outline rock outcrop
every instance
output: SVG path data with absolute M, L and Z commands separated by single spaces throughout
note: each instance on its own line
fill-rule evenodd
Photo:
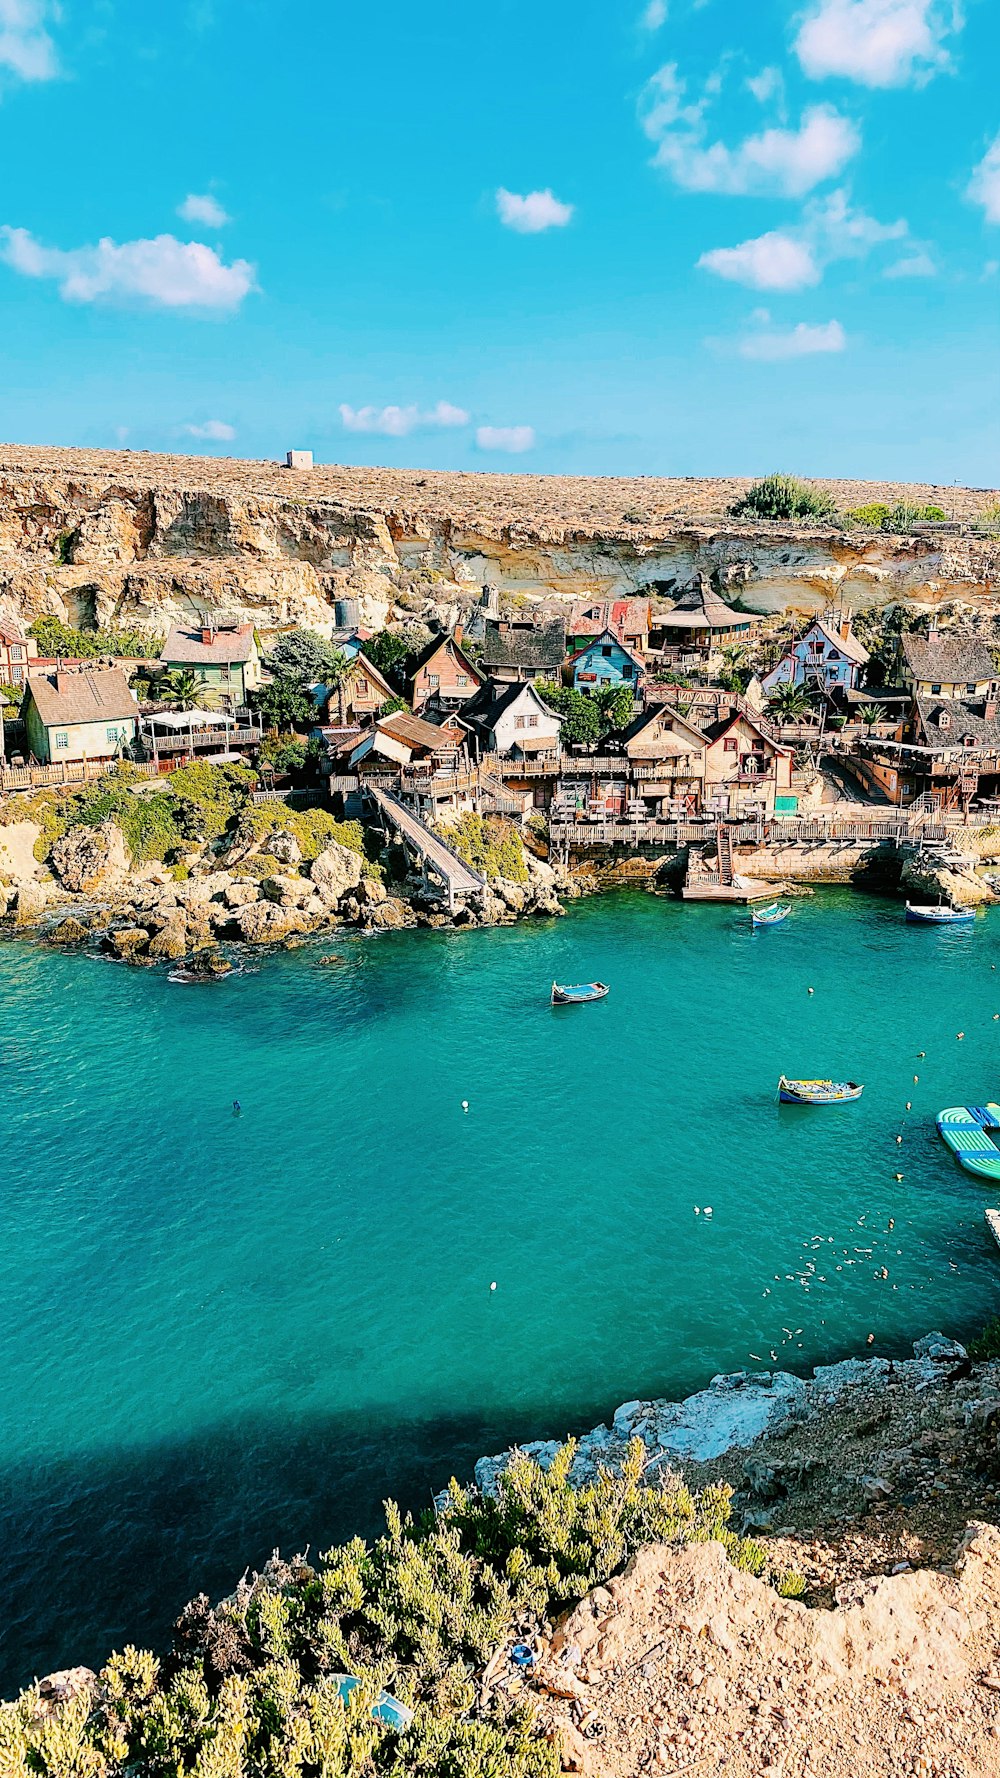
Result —
M 133 865 L 122 830 L 113 821 L 106 821 L 94 828 L 76 826 L 55 842 L 50 857 L 51 867 L 61 886 L 69 892 L 87 895 L 119 886 L 124 883 Z
M 755 611 L 814 610 L 839 597 L 857 606 L 889 599 L 990 601 L 1000 585 L 1000 540 L 963 530 L 992 498 L 988 491 L 872 483 L 828 482 L 841 510 L 876 501 L 940 504 L 957 523 L 906 537 L 817 525 L 751 524 L 726 517 L 727 506 L 749 485 L 744 477 L 712 480 L 478 475 L 331 466 L 300 473 L 270 463 L 132 453 L 7 446 L 0 450 L 0 617 L 23 622 L 49 612 L 69 622 L 128 625 L 156 633 L 196 612 L 255 622 L 265 632 L 294 622 L 328 630 L 337 620 L 337 601 L 353 600 L 363 621 L 378 627 L 393 608 L 421 617 L 446 616 L 487 582 L 540 601 L 648 592 L 665 605 L 702 570 Z

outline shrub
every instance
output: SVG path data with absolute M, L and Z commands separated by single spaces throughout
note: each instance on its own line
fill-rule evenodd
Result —
M 968 1348 L 969 1355 L 977 1362 L 983 1362 L 1000 1359 L 1000 1317 L 988 1321 L 977 1335 L 969 1341 Z
M 317 681 L 332 684 L 341 677 L 348 663 L 342 651 L 310 629 L 294 629 L 282 636 L 269 652 L 268 663 L 277 673 L 290 675 L 303 683 Z
M 467 864 L 479 871 L 491 882 L 500 878 L 519 883 L 528 881 L 528 873 L 523 846 L 516 828 L 507 820 L 497 817 L 485 817 L 471 813 L 462 816 L 453 824 L 437 826 L 435 830 Z
M 788 1599 L 800 1599 L 806 1591 L 806 1582 L 804 1576 L 795 1569 L 789 1568 L 776 1581 L 776 1590 L 781 1597 Z
M 317 706 L 297 674 L 279 671 L 270 683 L 262 686 L 251 694 L 253 704 L 267 726 L 282 730 L 313 723 L 317 720 Z
M 758 518 L 764 520 L 786 520 L 820 518 L 829 516 L 835 509 L 834 497 L 825 489 L 813 487 L 790 475 L 774 473 L 753 484 L 749 490 L 728 509 L 730 516 Z
M 597 701 L 574 689 L 561 686 L 553 682 L 541 682 L 536 688 L 549 708 L 564 718 L 560 733 L 562 742 L 568 745 L 592 745 L 598 742 L 604 727 L 601 709 Z
M 364 831 L 360 822 L 352 821 L 338 821 L 329 811 L 319 808 L 295 811 L 281 802 L 247 806 L 242 813 L 234 838 L 237 845 L 257 843 L 276 831 L 286 831 L 292 834 L 300 848 L 304 862 L 311 863 L 328 844 L 335 842 L 363 856 L 364 852 Z
M 162 638 L 152 637 L 140 631 L 118 628 L 85 630 L 75 629 L 53 616 L 45 616 L 33 621 L 28 634 L 38 642 L 39 652 L 42 656 L 84 658 L 133 656 L 148 659 L 157 657 L 162 646 Z
M 980 528 L 984 530 L 991 536 L 995 537 L 1000 536 L 1000 500 L 996 499 L 987 504 L 978 518 L 977 522 Z
M 871 503 L 849 511 L 843 515 L 843 522 L 850 527 L 857 526 L 889 533 L 904 533 L 910 530 L 914 524 L 922 522 L 944 522 L 947 516 L 943 509 L 934 505 L 917 506 L 901 502 L 890 506 L 884 503 Z

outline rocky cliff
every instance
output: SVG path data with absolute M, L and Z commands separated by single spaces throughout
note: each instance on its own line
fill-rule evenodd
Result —
M 449 473 L 328 466 L 303 473 L 273 463 L 0 445 L 0 618 L 24 622 L 48 612 L 74 623 L 118 624 L 162 631 L 167 622 L 201 614 L 254 620 L 264 632 L 297 623 L 328 630 L 336 620 L 336 600 L 357 599 L 363 620 L 380 625 L 391 607 L 427 616 L 470 600 L 485 581 L 535 601 L 648 590 L 666 603 L 701 569 L 713 574 L 722 588 L 754 610 L 819 609 L 835 596 L 856 606 L 900 598 L 934 604 L 955 599 L 992 609 L 1000 584 L 1000 542 L 969 530 L 993 495 L 990 491 L 845 481 L 827 483 L 842 510 L 875 500 L 940 503 L 955 522 L 908 537 L 798 525 L 753 525 L 726 518 L 726 508 L 748 485 L 744 479 L 601 478 Z

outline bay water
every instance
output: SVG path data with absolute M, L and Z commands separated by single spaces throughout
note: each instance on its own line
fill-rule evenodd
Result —
M 933 1129 L 941 1106 L 1000 1097 L 1000 915 L 949 931 L 906 928 L 900 904 L 831 889 L 797 902 L 783 927 L 754 934 L 747 912 L 624 893 L 574 904 L 565 919 L 486 931 L 347 936 L 260 960 L 225 982 L 199 986 L 22 941 L 0 946 L 0 1693 L 55 1667 L 99 1660 L 126 1640 L 162 1642 L 189 1596 L 229 1592 L 246 1566 L 377 1529 L 385 1494 L 419 1508 L 454 1474 L 513 1441 L 588 1429 L 633 1396 L 682 1396 L 722 1369 L 810 1366 L 853 1353 L 901 1354 L 929 1328 L 963 1336 L 998 1309 L 1000 1258 L 982 1224 L 991 1190 L 959 1170 Z M 824 1110 L 778 1107 L 774 1093 L 780 1072 L 864 1080 L 861 1102 Z M 607 1001 L 553 1010 L 550 982 L 597 979 L 613 985 Z

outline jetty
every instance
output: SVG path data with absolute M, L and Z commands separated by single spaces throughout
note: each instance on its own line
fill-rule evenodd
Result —
M 380 786 L 368 785 L 365 791 L 386 822 L 396 833 L 408 857 L 417 861 L 425 878 L 444 885 L 449 911 L 453 912 L 457 904 L 481 892 L 486 886 L 486 879 L 472 868 L 444 841 L 437 835 L 392 792 Z

